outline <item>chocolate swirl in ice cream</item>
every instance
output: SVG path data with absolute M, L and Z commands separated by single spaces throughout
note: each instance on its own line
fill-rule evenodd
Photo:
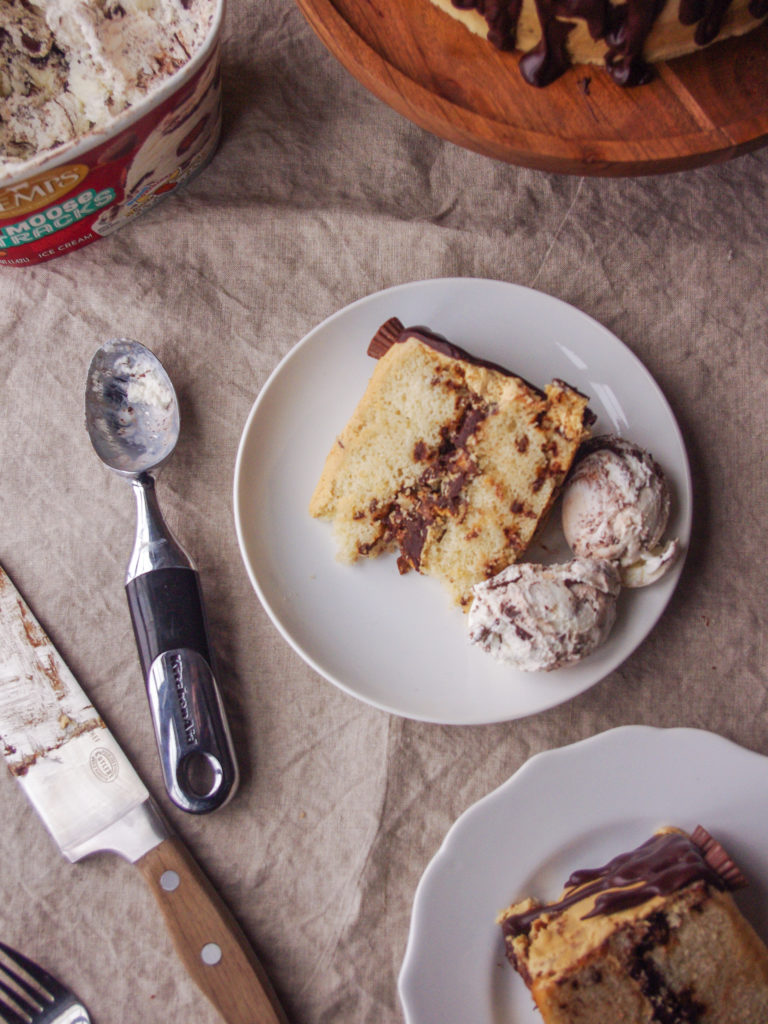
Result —
M 214 21 L 215 0 L 2 0 L 0 7 L 0 171 L 91 132 L 104 130 L 119 113 L 136 104 L 183 67 L 202 45 Z
M 671 498 L 668 483 L 661 467 L 644 448 L 614 435 L 603 435 L 591 439 L 583 446 L 563 493 L 562 508 L 562 524 L 565 537 L 575 555 L 585 558 L 607 559 L 617 564 L 623 584 L 628 587 L 641 587 L 656 581 L 670 569 L 679 553 L 678 540 L 663 542 L 670 511 Z
M 591 653 L 606 640 L 615 620 L 620 584 L 617 570 L 611 562 L 575 558 L 567 563 L 555 565 L 528 563 L 513 564 L 490 579 L 475 586 L 468 620 L 469 640 L 497 659 L 523 671 L 552 670 L 577 662 Z

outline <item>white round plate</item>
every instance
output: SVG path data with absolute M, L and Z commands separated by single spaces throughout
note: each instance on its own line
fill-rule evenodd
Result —
M 287 354 L 269 378 L 250 412 L 239 446 L 234 479 L 234 513 L 240 549 L 253 586 L 277 629 L 311 667 L 343 690 L 379 708 L 411 718 L 446 724 L 478 724 L 509 720 L 538 712 L 575 696 L 614 670 L 646 638 L 670 599 L 682 569 L 682 559 L 659 583 L 620 595 L 618 618 L 606 645 L 578 665 L 548 673 L 520 673 L 500 664 L 467 641 L 466 616 L 453 606 L 438 582 L 415 573 L 399 576 L 393 555 L 345 566 L 336 561 L 331 525 L 311 518 L 307 508 L 328 453 L 364 391 L 374 365 L 365 349 L 381 323 L 395 315 L 407 325 L 425 324 L 476 355 L 499 363 L 540 387 L 559 376 L 586 394 L 597 417 L 594 433 L 616 432 L 648 448 L 666 471 L 674 496 L 669 532 L 687 546 L 691 520 L 691 490 L 688 460 L 675 418 L 658 386 L 632 352 L 600 324 L 567 304 L 530 289 L 502 282 L 462 278 L 432 280 L 395 287 L 355 302 L 321 323 Z M 556 509 L 539 548 L 528 551 L 529 560 L 568 559 Z
M 505 959 L 503 939 L 495 916 L 508 904 L 529 895 L 547 901 L 556 899 L 573 869 L 599 867 L 616 855 L 635 848 L 660 827 L 670 824 L 691 831 L 699 823 L 724 845 L 750 881 L 749 887 L 735 895 L 742 910 L 763 938 L 768 938 L 768 816 L 765 812 L 765 794 L 768 790 L 768 759 L 707 731 L 629 726 L 614 729 L 578 743 L 534 756 L 508 781 L 466 811 L 453 826 L 417 886 L 407 947 L 398 987 L 408 1024 L 541 1024 L 526 986 Z

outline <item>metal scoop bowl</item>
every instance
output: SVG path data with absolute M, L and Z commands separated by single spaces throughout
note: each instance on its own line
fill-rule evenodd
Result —
M 164 521 L 155 492 L 154 472 L 171 456 L 180 433 L 180 414 L 175 390 L 162 364 L 150 350 L 134 340 L 119 338 L 108 341 L 95 353 L 88 371 L 85 398 L 86 426 L 95 452 L 110 469 L 131 482 L 136 500 L 137 522 L 134 543 L 125 578 L 126 593 L 144 677 L 167 792 L 175 806 L 192 813 L 206 813 L 223 805 L 233 794 L 239 780 L 234 750 L 215 674 L 199 577 L 193 562 Z
M 89 368 L 86 392 L 86 424 L 93 447 L 104 463 L 118 474 L 130 478 L 137 478 L 143 473 L 158 469 L 174 451 L 180 432 L 180 415 L 175 391 L 166 371 L 155 355 L 140 343 L 126 339 L 114 339 L 103 345 L 94 355 Z

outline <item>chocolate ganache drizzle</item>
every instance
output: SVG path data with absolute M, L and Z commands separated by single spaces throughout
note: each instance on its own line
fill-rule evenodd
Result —
M 566 47 L 567 36 L 574 27 L 574 17 L 585 21 L 592 39 L 604 39 L 607 48 L 605 58 L 606 70 L 620 86 L 642 85 L 654 76 L 643 56 L 644 45 L 667 0 L 625 0 L 615 5 L 608 0 L 535 0 L 541 31 L 540 43 L 521 57 L 520 70 L 526 81 L 537 87 L 546 86 L 565 72 L 572 63 Z M 451 0 L 456 9 L 474 10 L 484 17 L 488 25 L 488 40 L 500 50 L 516 49 L 517 27 L 523 0 Z M 695 42 L 702 47 L 716 39 L 732 0 L 679 0 L 679 21 L 685 25 L 696 25 Z M 768 15 L 768 0 L 750 0 L 748 11 L 757 20 Z
M 511 936 L 526 934 L 535 920 L 543 914 L 556 913 L 596 895 L 592 910 L 583 915 L 583 919 L 616 912 L 640 905 L 655 896 L 670 895 L 695 882 L 702 881 L 720 890 L 739 888 L 746 884 L 745 878 L 720 845 L 700 825 L 691 836 L 678 832 L 664 832 L 655 835 L 633 851 L 622 853 L 600 868 L 579 870 L 573 873 L 566 883 L 564 896 L 559 902 L 534 907 L 528 911 L 506 917 L 502 923 L 504 934 Z

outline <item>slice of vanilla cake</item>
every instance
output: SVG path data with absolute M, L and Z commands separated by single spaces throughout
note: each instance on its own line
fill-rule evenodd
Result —
M 746 885 L 746 880 L 723 848 L 700 826 L 690 836 L 677 829 L 661 830 L 632 852 L 621 854 L 601 868 L 574 872 L 558 900 L 545 906 L 530 898 L 507 908 L 499 917 L 509 959 L 530 990 L 544 1024 L 766 1024 L 768 1020 L 768 950 L 740 912 L 728 890 Z
M 311 516 L 332 521 L 340 560 L 349 563 L 389 551 L 399 551 L 398 566 L 403 573 L 413 569 L 440 579 L 458 604 L 467 609 L 472 599 L 471 587 L 520 558 L 545 520 L 593 418 L 587 406 L 588 399 L 566 383 L 554 379 L 543 392 L 500 366 L 474 357 L 423 326 L 406 328 L 394 317 L 381 326 L 367 349 L 378 361 L 361 400 L 330 452 L 310 503 Z

